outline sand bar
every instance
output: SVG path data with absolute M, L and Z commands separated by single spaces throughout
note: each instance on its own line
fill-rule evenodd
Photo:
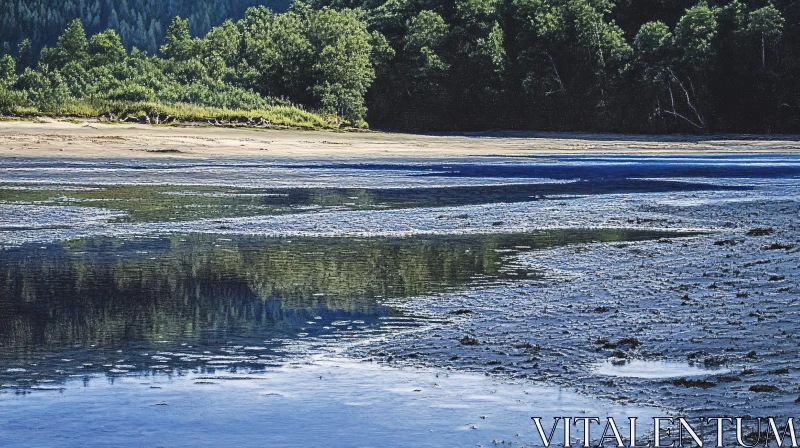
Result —
M 604 154 L 625 154 L 734 153 L 741 152 L 800 153 L 800 136 L 766 136 L 732 135 L 695 136 L 680 135 L 656 136 L 606 134 L 535 132 L 493 132 L 439 135 L 408 134 L 381 132 L 353 133 L 322 131 L 234 129 L 213 127 L 165 127 L 125 124 L 107 124 L 85 121 L 40 120 L 36 121 L 0 121 L 0 157 L 216 157 L 221 156 L 288 157 L 447 157 L 493 155 Z

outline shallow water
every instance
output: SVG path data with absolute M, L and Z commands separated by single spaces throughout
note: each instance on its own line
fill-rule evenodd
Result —
M 547 347 L 574 332 L 547 305 L 567 306 L 578 323 L 605 317 L 616 299 L 607 285 L 550 297 L 546 293 L 579 280 L 585 273 L 572 262 L 582 250 L 610 243 L 623 252 L 631 241 L 654 241 L 637 252 L 694 243 L 673 238 L 730 228 L 733 220 L 670 214 L 670 207 L 721 206 L 764 198 L 795 200 L 800 157 L 787 155 L 664 157 L 642 156 L 491 157 L 429 161 L 393 160 L 299 162 L 290 160 L 194 160 L 137 162 L 93 160 L 4 159 L 0 166 L 0 446 L 488 446 L 495 440 L 537 444 L 529 417 L 590 414 L 646 417 L 669 409 L 621 407 L 607 393 L 598 398 L 536 383 L 544 375 L 573 371 L 576 358 L 569 351 Z M 434 347 L 451 360 L 422 371 L 407 367 L 425 348 L 408 341 L 395 360 L 381 348 L 373 356 L 399 368 L 369 362 L 372 354 L 353 361 L 354 347 L 380 347 L 383 339 L 452 332 L 453 322 L 467 321 L 479 302 L 489 320 L 473 331 L 477 339 L 525 319 L 525 332 L 496 346 L 464 344 L 462 329 Z M 682 363 L 634 360 L 622 366 L 599 364 L 586 375 L 616 377 L 615 382 L 713 375 L 727 372 Z M 482 363 L 472 374 L 455 357 Z M 636 283 L 628 293 L 649 294 L 650 286 Z M 604 301 L 583 311 L 582 297 Z M 550 250 L 547 264 L 537 265 L 538 253 Z M 553 248 L 564 247 L 566 255 L 553 259 Z M 608 266 L 609 284 L 621 276 Z M 479 369 L 508 374 L 486 377 Z M 630 394 L 620 394 L 618 402 L 631 402 Z M 545 365 L 551 351 L 558 365 Z M 506 362 L 518 350 L 525 356 Z
M 516 270 L 508 263 L 520 252 L 591 241 L 632 241 L 678 235 L 670 232 L 605 230 L 539 231 L 535 233 L 404 238 L 310 238 L 284 239 L 183 234 L 164 236 L 71 240 L 49 245 L 27 245 L 0 251 L 0 353 L 0 388 L 33 388 L 75 375 L 102 372 L 112 375 L 154 370 L 166 372 L 192 368 L 257 370 L 286 361 L 292 351 L 307 353 L 335 343 L 358 340 L 387 332 L 413 328 L 428 322 L 420 316 L 406 316 L 383 302 L 502 282 L 510 277 L 534 280 L 541 276 L 533 269 Z
M 603 403 L 560 388 L 499 381 L 479 374 L 456 373 L 438 370 L 397 369 L 343 359 L 327 358 L 298 363 L 256 374 L 206 374 L 191 372 L 181 376 L 152 375 L 107 379 L 95 378 L 71 382 L 66 389 L 29 395 L 0 396 L 0 446 L 240 446 L 377 447 L 396 446 L 437 447 L 493 446 L 494 441 L 529 446 L 541 444 L 530 419 L 534 415 L 551 422 L 555 416 L 576 415 L 590 408 L 592 415 L 622 418 L 629 414 L 649 418 L 656 409 Z
M 558 230 L 519 234 L 401 238 L 362 238 L 284 239 L 178 234 L 167 237 L 95 238 L 44 245 L 25 245 L 0 252 L 0 399 L 0 446 L 449 446 L 490 445 L 493 441 L 536 442 L 528 420 L 535 415 L 548 419 L 589 409 L 600 415 L 648 415 L 652 410 L 601 402 L 558 388 L 500 381 L 476 374 L 385 367 L 334 357 L 345 345 L 366 344 L 384 334 L 411 331 L 432 323 L 425 316 L 403 313 L 385 303 L 517 280 L 542 278 L 534 269 L 513 266 L 516 254 L 562 245 L 596 241 L 630 241 L 677 236 L 670 232 L 606 230 Z
M 687 377 L 716 375 L 731 372 L 726 368 L 708 368 L 693 364 L 671 361 L 628 360 L 615 362 L 609 361 L 605 361 L 594 366 L 593 371 L 599 375 L 609 376 L 654 379 Z

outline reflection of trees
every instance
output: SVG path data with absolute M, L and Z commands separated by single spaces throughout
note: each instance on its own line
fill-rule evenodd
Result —
M 58 248 L 41 249 L 37 247 L 0 251 L 0 344 L 14 350 L 59 346 L 97 344 L 112 346 L 127 341 L 198 338 L 203 334 L 228 331 L 266 337 L 270 331 L 294 332 L 319 314 L 328 322 L 335 319 L 359 319 L 369 322 L 392 312 L 376 302 L 375 298 L 419 295 L 468 284 L 475 275 L 497 276 L 502 255 L 496 250 L 518 246 L 540 247 L 592 240 L 615 241 L 648 236 L 618 229 L 592 231 L 555 231 L 516 235 L 391 239 L 267 239 L 252 237 L 227 240 L 211 236 L 182 236 L 130 239 L 100 238 L 69 242 Z
M 225 241 L 203 236 L 173 237 L 169 239 L 120 240 L 104 238 L 71 242 L 58 249 L 29 248 L 0 254 L 0 343 L 26 347 L 95 342 L 112 344 L 127 340 L 155 340 L 199 336 L 201 332 L 221 331 L 234 328 L 244 333 L 295 328 L 318 314 L 351 319 L 374 319 L 389 312 L 374 301 L 375 296 L 396 297 L 419 294 L 465 283 L 473 272 L 486 272 L 484 253 L 495 259 L 491 241 L 377 240 L 269 240 L 250 238 Z

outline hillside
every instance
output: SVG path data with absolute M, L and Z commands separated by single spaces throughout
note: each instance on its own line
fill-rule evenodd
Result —
M 191 33 L 201 36 L 227 19 L 240 19 L 249 6 L 264 5 L 277 12 L 286 11 L 291 0 L 71 0 L 61 1 L 39 0 L 0 0 L 0 53 L 15 52 L 19 44 L 25 39 L 30 39 L 33 53 L 37 54 L 44 45 L 54 45 L 57 38 L 72 19 L 79 18 L 90 35 L 112 28 L 119 34 L 124 45 L 129 49 L 136 47 L 151 54 L 155 53 L 163 43 L 167 27 L 176 15 L 189 19 Z

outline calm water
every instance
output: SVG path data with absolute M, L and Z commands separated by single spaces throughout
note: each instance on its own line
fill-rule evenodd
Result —
M 384 302 L 501 281 L 511 277 L 536 279 L 536 271 L 515 272 L 508 263 L 517 252 L 591 241 L 623 241 L 659 238 L 673 233 L 624 230 L 561 230 L 516 234 L 398 238 L 337 238 L 279 239 L 181 234 L 164 237 L 97 238 L 46 245 L 29 245 L 0 251 L 0 381 L 4 388 L 49 388 L 66 378 L 93 373 L 116 375 L 144 371 L 170 372 L 196 368 L 257 370 L 283 363 L 298 351 L 311 352 L 334 341 L 351 341 L 426 323 L 420 316 L 404 316 Z
M 122 376 L 107 380 L 87 379 L 78 387 L 69 387 L 60 392 L 38 391 L 30 395 L 10 394 L 0 399 L 0 445 L 18 447 L 84 447 L 88 446 L 179 447 L 462 447 L 515 443 L 516 447 L 541 445 L 530 419 L 533 414 L 551 422 L 555 416 L 578 415 L 591 408 L 593 415 L 612 416 L 623 422 L 629 414 L 646 419 L 659 414 L 657 409 L 616 404 L 554 387 L 501 381 L 483 375 L 434 370 L 399 369 L 332 357 L 247 374 L 225 373 L 213 375 L 191 372 L 181 375 L 150 375 Z

